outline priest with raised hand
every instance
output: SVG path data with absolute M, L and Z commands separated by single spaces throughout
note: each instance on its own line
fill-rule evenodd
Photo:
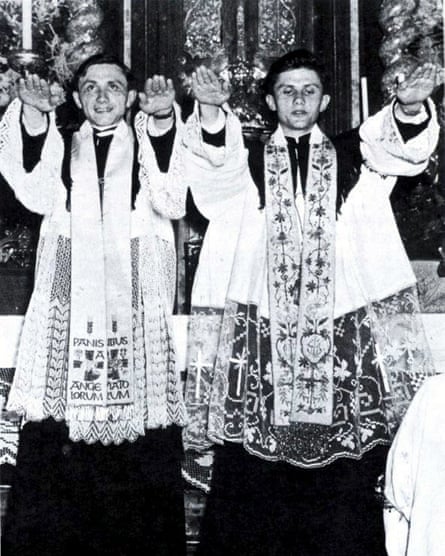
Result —
M 434 370 L 418 313 L 415 278 L 398 232 L 389 197 L 398 176 L 422 173 L 438 141 L 438 123 L 430 96 L 436 84 L 436 67 L 425 63 L 400 82 L 394 100 L 362 124 L 358 131 L 330 140 L 318 125 L 319 114 L 327 109 L 330 101 L 323 65 L 309 52 L 296 49 L 273 63 L 264 82 L 265 100 L 277 119 L 277 127 L 266 142 L 256 141 L 245 149 L 238 130 L 226 115 L 224 150 L 238 149 L 237 156 L 226 157 L 208 191 L 226 178 L 233 189 L 245 187 L 243 211 L 224 303 L 215 364 L 190 367 L 185 398 L 190 419 L 184 436 L 194 450 L 216 444 L 212 483 L 201 531 L 200 555 L 222 554 L 320 556 L 338 554 L 385 555 L 381 508 L 374 491 L 378 476 L 384 471 L 387 448 L 417 388 Z M 209 86 L 218 87 L 218 78 L 208 70 L 197 75 L 203 98 Z M 201 334 L 189 347 L 198 355 L 203 342 Z M 196 125 L 194 152 L 198 152 L 200 132 Z M 229 113 L 215 104 L 214 110 Z
M 43 216 L 34 289 L 25 318 L 8 408 L 23 417 L 14 483 L 11 490 L 2 538 L 2 554 L 74 554 L 185 554 L 184 505 L 180 463 L 182 458 L 181 427 L 186 420 L 181 385 L 176 365 L 171 319 L 175 289 L 175 252 L 170 220 L 183 216 L 185 197 L 176 127 L 182 125 L 175 112 L 173 83 L 159 75 L 147 80 L 132 130 L 126 116 L 137 96 L 130 71 L 117 59 L 103 53 L 86 60 L 74 75 L 72 95 L 85 120 L 75 132 L 56 126 L 55 109 L 62 99 L 61 88 L 32 74 L 18 81 L 18 98 L 10 104 L 0 124 L 0 171 L 24 207 Z

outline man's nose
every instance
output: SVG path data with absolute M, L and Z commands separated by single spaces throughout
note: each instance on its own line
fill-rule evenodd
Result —
M 296 104 L 303 104 L 304 102 L 305 101 L 303 92 L 295 91 L 293 95 L 293 102 Z
M 108 93 L 106 89 L 99 89 L 97 95 L 97 100 L 100 101 L 107 101 L 108 99 Z

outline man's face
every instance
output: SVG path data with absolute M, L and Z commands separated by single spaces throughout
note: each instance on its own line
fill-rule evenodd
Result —
M 279 74 L 273 89 L 273 94 L 266 95 L 266 101 L 270 109 L 277 112 L 278 121 L 283 129 L 285 135 L 296 137 L 309 133 L 318 119 L 320 113 L 326 109 L 330 100 L 329 95 L 323 94 L 323 88 L 318 74 L 314 70 L 306 68 L 298 68 L 289 70 Z
M 82 109 L 87 119 L 93 126 L 100 127 L 115 125 L 124 118 L 127 108 L 129 108 L 135 99 L 136 91 L 128 91 L 128 85 L 126 77 L 121 68 L 113 64 L 97 64 L 89 67 L 85 75 L 79 79 L 78 90 L 73 93 L 73 97 L 78 107 Z

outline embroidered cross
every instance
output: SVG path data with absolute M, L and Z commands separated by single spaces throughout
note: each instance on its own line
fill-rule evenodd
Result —
M 203 350 L 199 349 L 195 360 L 191 363 L 190 368 L 196 370 L 196 375 L 195 396 L 195 400 L 199 400 L 200 388 L 202 370 L 208 368 L 206 369 L 211 369 L 212 367 L 211 363 L 205 362 L 203 356 L 202 351 Z
M 316 409 L 314 406 L 315 405 L 314 398 L 317 398 L 315 391 L 321 384 L 325 382 L 325 378 L 321 377 L 322 378 L 315 378 L 313 371 L 308 379 L 304 377 L 300 378 L 301 383 L 303 383 L 303 391 L 306 391 L 306 398 L 309 403 L 309 408 L 313 410 Z
M 244 346 L 241 354 L 237 352 L 236 357 L 229 358 L 229 362 L 234 364 L 235 370 L 238 370 L 237 379 L 237 383 L 236 394 L 239 398 L 241 391 L 241 381 L 243 368 L 247 365 L 247 354 L 246 349 Z

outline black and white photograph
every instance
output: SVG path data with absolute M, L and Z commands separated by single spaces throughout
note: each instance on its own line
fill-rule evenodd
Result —
M 7 556 L 445 556 L 445 125 L 443 0 L 0 0 L 0 554 Z

